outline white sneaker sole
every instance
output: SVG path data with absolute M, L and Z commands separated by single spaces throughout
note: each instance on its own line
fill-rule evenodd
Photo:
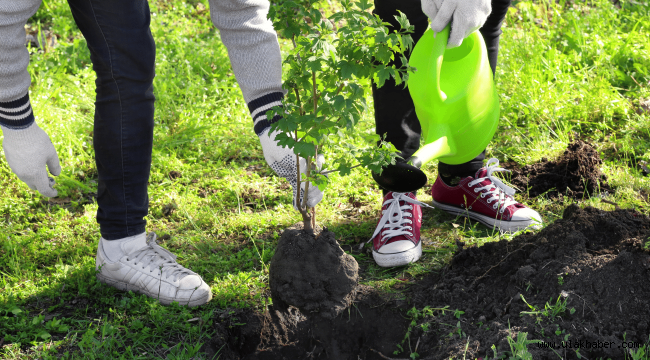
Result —
M 432 205 L 436 208 L 443 210 L 453 215 L 465 216 L 482 223 L 490 227 L 495 228 L 503 232 L 515 232 L 529 228 L 533 230 L 541 229 L 541 224 L 537 221 L 533 219 L 522 221 L 504 221 L 486 216 L 475 212 L 464 209 L 460 209 L 456 207 L 439 203 L 433 200 Z
M 173 302 L 178 302 L 182 306 L 193 307 L 203 305 L 210 301 L 212 297 L 212 293 L 208 292 L 199 297 L 192 296 L 189 301 L 185 301 L 174 298 L 170 298 L 163 296 L 159 296 L 159 294 L 152 294 L 148 291 L 144 290 L 140 287 L 123 281 L 119 281 L 105 276 L 100 273 L 97 273 L 97 280 L 107 285 L 123 291 L 132 291 L 135 293 L 140 293 L 152 298 L 157 299 L 162 305 L 169 305 Z
M 396 253 L 386 254 L 378 253 L 373 248 L 373 257 L 375 261 L 379 266 L 384 267 L 392 267 L 403 266 L 415 262 L 421 258 L 422 252 L 422 241 L 420 241 L 417 246 L 411 249 L 402 252 Z

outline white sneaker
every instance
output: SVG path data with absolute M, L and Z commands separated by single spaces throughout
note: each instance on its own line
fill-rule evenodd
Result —
M 147 235 L 146 245 L 136 246 L 137 241 L 136 237 L 128 243 L 121 245 L 121 249 L 128 249 L 115 261 L 111 261 L 103 244 L 104 240 L 100 240 L 96 258 L 97 279 L 103 283 L 123 291 L 133 291 L 158 299 L 161 303 L 167 305 L 177 301 L 180 305 L 192 307 L 202 305 L 211 300 L 212 296 L 211 289 L 202 279 L 199 275 L 183 267 L 176 262 L 176 256 L 156 243 L 156 234 L 152 232 Z M 128 251 L 129 248 L 137 250 Z

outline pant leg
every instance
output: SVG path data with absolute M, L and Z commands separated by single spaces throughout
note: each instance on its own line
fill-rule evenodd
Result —
M 395 146 L 400 152 L 400 156 L 406 159 L 419 149 L 421 129 L 419 121 L 416 115 L 412 99 L 408 90 L 401 85 L 397 86 L 393 79 L 388 79 L 381 88 L 377 88 L 375 84 L 372 85 L 375 115 L 376 133 Z M 390 23 L 394 29 L 401 29 L 394 16 L 399 14 L 397 10 L 401 11 L 406 15 L 410 22 L 415 28 L 415 32 L 411 35 L 416 43 L 428 27 L 428 18 L 421 10 L 421 4 L 419 0 L 375 0 L 375 8 L 373 12 L 385 22 Z M 397 58 L 393 63 L 398 67 L 402 66 L 401 59 Z M 409 57 L 410 53 L 405 55 Z
M 149 179 L 153 139 L 154 107 L 153 81 L 155 73 L 155 44 L 149 28 L 150 20 L 150 10 L 146 0 L 116 0 L 112 1 L 90 0 L 68 0 L 75 20 L 87 41 L 94 69 L 97 75 L 94 132 L 95 155 L 98 172 L 98 208 L 97 218 L 103 239 L 113 240 L 139 234 L 145 231 L 146 222 L 144 218 L 148 212 L 148 201 L 147 184 Z
M 485 23 L 480 31 L 485 41 L 487 49 L 489 61 L 493 74 L 496 70 L 500 36 L 502 33 L 501 27 L 511 3 L 513 0 L 492 0 L 492 11 Z

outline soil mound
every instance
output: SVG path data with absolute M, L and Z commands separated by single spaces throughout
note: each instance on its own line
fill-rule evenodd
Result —
M 296 308 L 280 309 L 273 307 L 263 314 L 243 310 L 225 311 L 215 319 L 215 336 L 203 349 L 209 359 L 218 357 L 222 360 L 290 360 L 302 359 L 329 360 L 333 359 L 342 360 L 376 360 L 385 359 L 397 349 L 396 344 L 400 343 L 407 329 L 408 321 L 403 315 L 406 309 L 399 306 L 397 302 L 381 296 L 372 288 L 361 286 L 355 291 L 354 306 L 349 310 L 332 319 L 326 319 L 319 316 L 305 317 Z
M 650 219 L 634 211 L 618 210 L 607 212 L 592 208 L 581 209 L 575 204 L 565 209 L 562 218 L 536 234 L 523 234 L 510 241 L 505 240 L 465 249 L 456 254 L 448 268 L 442 273 L 425 279 L 413 289 L 413 303 L 423 314 L 409 337 L 420 341 L 419 354 L 425 359 L 494 357 L 491 347 L 495 343 L 499 354 L 512 351 L 508 339 L 513 341 L 527 333 L 527 340 L 538 339 L 546 343 L 527 345 L 533 359 L 578 359 L 578 352 L 585 359 L 605 358 L 622 359 L 630 348 L 648 342 L 650 331 L 650 240 Z M 440 308 L 448 305 L 465 312 L 457 318 L 453 312 L 422 311 L 423 307 Z
M 556 161 L 549 161 L 544 158 L 541 162 L 521 167 L 512 162 L 504 164 L 506 168 L 512 171 L 510 182 L 524 193 L 528 191 L 529 197 L 535 197 L 546 193 L 548 197 L 553 198 L 563 195 L 576 199 L 580 199 L 588 197 L 595 193 L 611 190 L 607 182 L 606 176 L 601 172 L 600 167 L 602 160 L 596 150 L 589 144 L 581 140 L 577 140 L 569 145 L 562 156 Z
M 349 306 L 354 296 L 353 292 L 358 282 L 358 265 L 355 259 L 350 255 L 345 253 L 338 244 L 333 233 L 324 229 L 316 238 L 301 230 L 284 230 L 270 264 L 270 286 L 273 303 L 285 308 L 289 305 L 294 306 L 308 316 L 315 313 L 330 319 L 335 317 Z

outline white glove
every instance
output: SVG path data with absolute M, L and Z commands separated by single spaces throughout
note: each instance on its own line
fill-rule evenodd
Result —
M 451 21 L 451 30 L 448 42 L 448 48 L 456 47 L 462 44 L 463 39 L 483 26 L 491 12 L 491 0 L 422 0 L 422 10 L 431 20 L 431 27 L 434 33 L 441 32 Z
M 280 176 L 286 178 L 293 187 L 293 207 L 298 210 L 296 200 L 297 191 L 296 156 L 291 149 L 277 145 L 277 141 L 274 140 L 278 132 L 269 134 L 270 130 L 266 128 L 259 136 L 265 158 L 270 167 Z M 314 207 L 323 199 L 323 193 L 317 187 L 310 183 L 307 201 L 307 208 Z M 317 156 L 316 167 L 320 170 L 324 162 L 324 156 L 320 154 Z M 307 169 L 305 158 L 300 158 L 300 169 L 301 173 L 305 174 Z M 305 194 L 306 182 L 302 182 L 300 200 L 301 204 Z
M 33 190 L 37 190 L 43 195 L 49 197 L 53 197 L 57 196 L 57 192 L 53 187 L 55 180 L 49 177 L 45 167 L 46 165 L 52 175 L 57 176 L 61 173 L 61 168 L 56 151 L 47 133 L 44 131 L 35 123 L 24 129 L 11 129 L 1 126 L 4 137 L 3 146 L 7 161 L 12 171 Z

